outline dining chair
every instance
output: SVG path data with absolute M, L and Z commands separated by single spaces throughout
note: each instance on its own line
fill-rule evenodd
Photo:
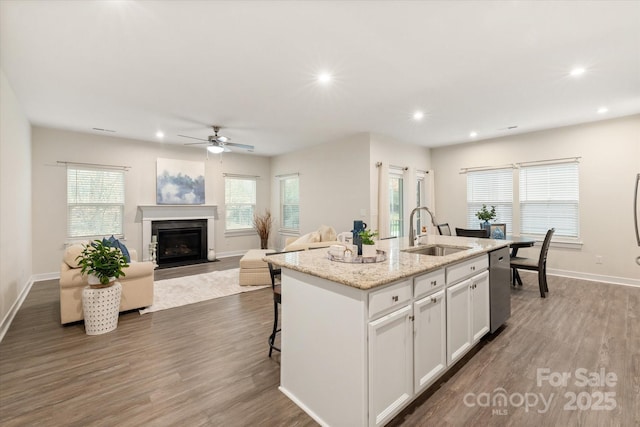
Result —
M 444 223 L 442 224 L 438 224 L 437 226 L 439 234 L 442 235 L 451 236 L 451 231 L 448 223 Z
M 521 257 L 512 257 L 510 261 L 510 266 L 513 272 L 515 278 L 519 269 L 537 271 L 538 273 L 538 283 L 541 297 L 545 298 L 545 293 L 549 293 L 546 275 L 546 262 L 551 239 L 555 231 L 555 227 L 547 231 L 547 232 L 540 251 L 538 259 Z M 522 283 L 520 280 L 519 283 L 522 287 Z
M 469 229 L 457 228 L 455 229 L 457 237 L 458 236 L 466 237 L 485 238 L 489 238 L 489 229 Z
M 279 309 L 282 303 L 281 278 L 281 268 L 276 266 L 269 262 L 267 262 L 271 280 L 273 294 L 274 308 L 274 320 L 272 332 L 268 340 L 270 349 L 269 350 L 269 357 L 271 357 L 273 349 L 274 350 L 281 352 L 281 349 L 275 346 L 275 341 L 277 333 L 282 331 L 278 326 L 279 316 Z M 265 256 L 269 256 L 292 252 L 299 252 L 303 249 L 297 250 L 276 252 L 266 253 Z
M 269 357 L 271 357 L 273 350 L 282 351 L 277 347 L 275 345 L 275 340 L 277 333 L 281 331 L 278 327 L 279 307 L 282 301 L 281 292 L 281 286 L 280 282 L 281 276 L 281 268 L 274 265 L 268 261 L 268 265 L 271 281 L 273 295 L 274 311 L 274 320 L 272 332 L 268 339 L 269 347 Z M 267 253 L 266 256 L 276 255 L 282 252 L 274 252 L 272 253 Z

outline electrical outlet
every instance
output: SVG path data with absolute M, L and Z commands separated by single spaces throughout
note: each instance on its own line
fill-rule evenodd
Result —
M 603 257 L 599 255 L 596 255 L 596 264 L 602 264 L 603 262 Z

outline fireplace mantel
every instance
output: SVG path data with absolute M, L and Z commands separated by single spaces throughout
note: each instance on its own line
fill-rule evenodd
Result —
M 150 220 L 188 219 L 194 219 L 209 218 L 218 219 L 217 205 L 138 205 L 138 212 L 139 220 L 144 221 L 145 219 Z
M 167 220 L 194 219 L 208 219 L 207 234 L 208 249 L 214 249 L 215 241 L 215 226 L 214 222 L 218 217 L 217 205 L 139 205 L 137 210 L 136 221 L 142 222 L 142 250 L 143 254 L 142 259 L 149 260 L 150 258 L 149 248 L 151 243 L 152 229 L 152 221 Z

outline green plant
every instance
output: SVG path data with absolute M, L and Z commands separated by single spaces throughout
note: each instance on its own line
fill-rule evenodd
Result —
M 111 278 L 118 278 L 126 275 L 122 269 L 128 266 L 125 257 L 118 248 L 112 247 L 100 240 L 96 240 L 85 246 L 80 255 L 76 258 L 82 274 L 90 274 L 96 276 L 100 281 L 100 285 L 108 285 Z
M 495 219 L 497 215 L 496 214 L 495 206 L 491 206 L 491 210 L 488 210 L 486 205 L 484 204 L 483 204 L 481 209 L 476 213 L 477 218 L 484 221 L 489 221 Z
M 359 233 L 359 236 L 363 245 L 374 245 L 375 243 L 372 239 L 377 236 L 379 232 L 365 229 Z

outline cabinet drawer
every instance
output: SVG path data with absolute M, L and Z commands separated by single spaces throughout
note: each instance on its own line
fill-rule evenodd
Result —
M 485 254 L 446 268 L 446 278 L 447 284 L 453 284 L 459 281 L 488 269 L 488 256 Z
M 373 292 L 369 296 L 369 317 L 370 319 L 390 311 L 391 309 L 408 303 L 411 299 L 412 294 L 411 281 L 407 280 Z
M 441 289 L 445 284 L 445 270 L 441 269 L 414 278 L 414 297 L 418 298 L 431 292 Z

